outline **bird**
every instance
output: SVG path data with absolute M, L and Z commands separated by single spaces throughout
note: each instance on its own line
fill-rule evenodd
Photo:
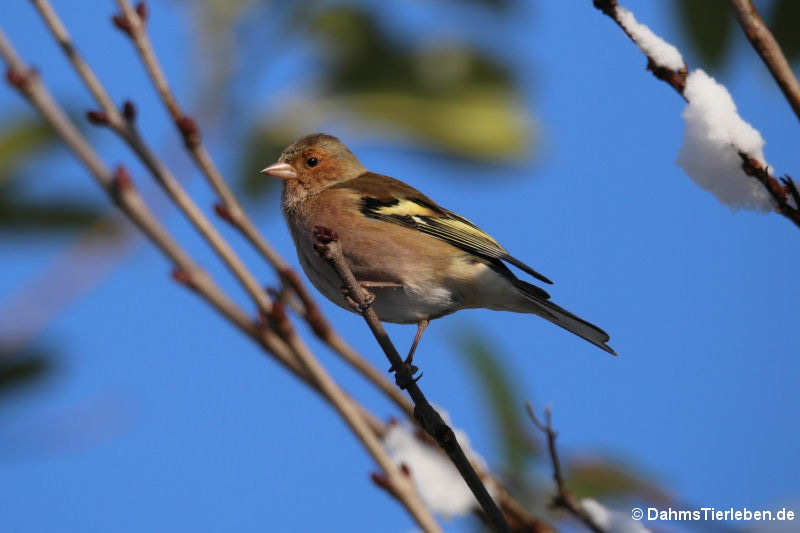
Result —
M 605 331 L 554 303 L 544 289 L 517 277 L 508 265 L 515 267 L 542 283 L 552 284 L 551 280 L 513 256 L 496 240 L 469 220 L 439 205 L 412 186 L 391 177 L 370 172 L 338 138 L 324 133 L 316 133 L 301 137 L 284 149 L 276 162 L 262 169 L 260 173 L 283 180 L 281 208 L 294 242 L 301 267 L 316 289 L 340 307 L 355 312 L 359 311 L 346 296 L 341 279 L 330 264 L 315 249 L 315 231 L 322 227 L 337 233 L 344 259 L 360 285 L 371 294 L 371 305 L 381 322 L 417 324 L 417 330 L 405 361 L 410 366 L 422 336 L 430 321 L 463 309 L 482 308 L 538 315 L 613 355 L 618 355 L 608 344 L 610 337 Z

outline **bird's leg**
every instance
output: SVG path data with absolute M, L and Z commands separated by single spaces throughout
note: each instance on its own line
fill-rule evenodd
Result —
M 366 290 L 372 288 L 398 288 L 402 287 L 402 284 L 396 282 L 386 281 L 360 281 L 359 285 Z
M 423 334 L 429 323 L 429 320 L 423 320 L 418 323 L 418 326 L 416 334 L 404 363 L 407 365 L 411 365 L 413 358 L 415 352 Z
M 412 364 L 414 354 L 421 339 L 423 333 L 429 324 L 429 320 L 423 320 L 419 322 L 416 334 L 406 358 L 403 362 L 403 365 L 407 368 L 409 376 L 414 376 L 418 371 L 418 367 Z M 405 388 L 405 384 L 401 383 L 400 376 L 396 374 L 396 381 L 401 388 Z M 415 381 L 419 380 L 422 376 L 421 375 L 411 379 Z M 394 366 L 388 370 L 391 372 L 395 371 Z

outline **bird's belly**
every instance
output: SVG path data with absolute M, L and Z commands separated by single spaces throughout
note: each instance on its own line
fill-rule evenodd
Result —
M 424 283 L 419 285 L 403 284 L 399 286 L 383 287 L 366 287 L 375 297 L 372 307 L 381 321 L 396 323 L 417 323 L 423 320 L 436 318 L 454 312 L 458 307 L 450 290 L 437 285 Z M 313 252 L 309 254 L 299 254 L 301 266 L 315 287 L 327 298 L 344 309 L 354 311 L 344 296 L 342 281 L 326 261 Z M 359 279 L 360 282 L 370 281 Z
M 383 321 L 397 323 L 417 323 L 423 320 L 433 319 L 457 310 L 450 291 L 442 287 L 408 286 L 401 287 L 369 289 L 375 296 L 373 307 L 379 318 Z

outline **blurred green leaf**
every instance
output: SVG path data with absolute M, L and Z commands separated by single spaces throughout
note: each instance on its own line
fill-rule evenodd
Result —
M 53 369 L 53 357 L 48 353 L 41 351 L 27 351 L 20 353 L 9 353 L 0 348 L 0 395 L 25 387 L 37 384 L 50 375 Z
M 43 121 L 39 119 L 24 119 L 7 119 L 3 120 L 4 125 L 0 131 L 0 185 L 8 183 L 17 169 L 29 158 L 53 146 L 57 138 L 53 130 Z
M 798 22 L 800 22 L 800 3 L 796 0 L 778 0 L 773 3 L 767 18 L 769 26 L 784 52 L 789 62 L 797 61 L 800 56 L 800 32 L 798 29 Z
M 578 498 L 621 498 L 630 497 L 641 499 L 660 504 L 668 504 L 674 500 L 666 491 L 631 468 L 608 461 L 592 460 L 572 461 L 566 468 L 565 481 L 570 491 Z
M 247 9 L 253 4 L 253 0 L 205 0 L 201 2 L 191 2 L 202 10 L 208 25 L 217 28 L 228 32 L 231 22 L 237 18 Z
M 529 148 L 532 122 L 506 67 L 496 60 L 465 43 L 455 42 L 432 44 L 415 48 L 388 38 L 389 34 L 375 17 L 353 6 L 337 6 L 322 11 L 308 29 L 321 40 L 326 65 L 320 83 L 323 88 L 322 104 L 339 113 L 348 110 L 363 118 L 407 132 L 425 146 L 454 157 L 495 162 L 524 158 Z
M 723 65 L 730 52 L 731 44 L 730 36 L 734 23 L 733 15 L 726 0 L 676 0 L 675 5 L 678 18 L 692 45 L 698 53 L 705 69 L 718 69 Z
M 350 109 L 363 116 L 365 120 L 382 124 L 388 123 L 416 138 L 427 140 L 425 148 L 443 153 L 449 156 L 492 162 L 523 158 L 526 154 L 529 136 L 527 116 L 523 106 L 515 102 L 510 91 L 488 88 L 483 90 L 475 89 L 439 97 L 429 97 L 394 91 L 353 94 L 333 100 L 329 103 L 332 109 L 343 108 Z
M 64 202 L 32 203 L 18 199 L 8 194 L 3 194 L 0 198 L 0 230 L 14 229 L 19 230 L 47 230 L 68 231 L 85 227 L 98 220 L 102 213 L 101 209 Z
M 323 10 L 310 27 L 311 32 L 324 42 L 324 50 L 330 71 L 325 82 L 332 93 L 347 93 L 377 88 L 386 89 L 402 89 L 413 92 L 428 91 L 447 91 L 474 82 L 509 85 L 510 78 L 507 68 L 464 43 L 457 42 L 434 44 L 416 48 L 389 38 L 389 34 L 376 18 L 354 6 L 338 6 Z
M 502 364 L 503 354 L 499 354 L 486 338 L 476 332 L 476 328 L 463 328 L 458 337 L 459 355 L 472 372 L 475 380 L 481 387 L 491 408 L 492 420 L 496 427 L 495 434 L 499 437 L 504 453 L 504 469 L 513 475 L 522 475 L 529 463 L 539 452 L 537 443 L 529 432 L 530 423 L 527 418 L 517 386 L 507 368 Z M 465 337 L 463 330 L 472 329 Z
M 38 119 L 8 119 L 0 132 L 0 230 L 12 229 L 33 230 L 71 230 L 83 227 L 95 221 L 100 215 L 100 211 L 96 208 L 59 201 L 38 202 L 34 203 L 19 196 L 15 190 L 15 182 L 20 168 L 30 159 L 42 157 L 44 152 L 57 144 L 58 138 L 51 128 L 44 122 Z

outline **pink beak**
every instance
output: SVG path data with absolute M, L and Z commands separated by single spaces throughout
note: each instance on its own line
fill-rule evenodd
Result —
M 297 179 L 297 173 L 293 167 L 287 163 L 281 162 L 277 162 L 261 170 L 260 173 L 283 179 Z

